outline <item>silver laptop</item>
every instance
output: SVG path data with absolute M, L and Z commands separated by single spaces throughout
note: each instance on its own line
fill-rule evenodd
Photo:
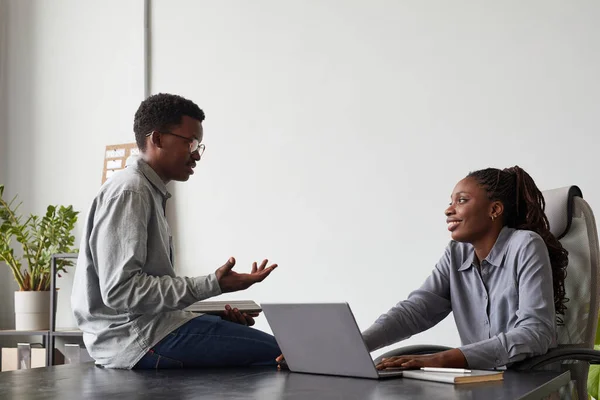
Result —
M 348 304 L 344 303 L 262 303 L 261 307 L 283 354 L 290 370 L 294 372 L 369 378 L 375 379 L 402 376 L 402 371 L 378 371 L 365 344 L 358 326 Z

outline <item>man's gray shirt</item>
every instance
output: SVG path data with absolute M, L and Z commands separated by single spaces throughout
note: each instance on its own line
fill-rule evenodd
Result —
M 118 171 L 103 185 L 91 206 L 86 222 L 75 273 L 71 302 L 76 321 L 83 334 L 83 339 L 88 351 L 97 363 L 112 368 L 132 368 L 148 350 L 172 331 L 198 315 L 181 310 L 196 301 L 222 294 L 215 274 L 199 277 L 177 277 L 174 272 L 172 239 L 165 213 L 167 199 L 171 196 L 165 185 L 153 169 L 142 160 L 138 159 L 122 171 Z
M 542 238 L 536 233 L 525 230 L 517 230 L 504 227 L 489 255 L 480 264 L 480 269 L 476 266 L 473 247 L 468 244 L 451 241 L 444 254 L 419 290 L 413 292 L 403 301 L 378 318 L 374 324 L 363 333 L 368 349 L 372 351 L 408 338 L 437 324 L 452 311 L 462 343 L 461 350 L 471 368 L 491 368 L 506 365 L 531 356 L 543 354 L 556 345 L 556 321 L 553 294 L 553 281 L 548 251 Z

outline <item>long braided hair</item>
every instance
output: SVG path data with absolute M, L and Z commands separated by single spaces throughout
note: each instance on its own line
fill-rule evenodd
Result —
M 565 296 L 565 289 L 564 284 L 568 262 L 568 252 L 550 231 L 548 219 L 545 213 L 545 201 L 542 194 L 529 174 L 517 165 L 503 170 L 492 168 L 483 169 L 469 173 L 468 177 L 474 178 L 479 185 L 487 191 L 488 197 L 491 201 L 500 201 L 504 204 L 503 224 L 511 228 L 529 230 L 538 233 L 544 241 L 548 250 L 551 264 L 553 283 L 554 303 L 558 324 L 564 323 L 558 315 L 564 315 L 567 308 L 565 304 L 568 300 Z

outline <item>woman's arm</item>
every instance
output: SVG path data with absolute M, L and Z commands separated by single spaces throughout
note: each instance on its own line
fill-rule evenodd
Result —
M 548 252 L 544 242 L 539 236 L 532 233 L 516 254 L 517 260 L 516 279 L 518 286 L 518 303 L 517 320 L 512 328 L 507 331 L 486 339 L 454 349 L 430 355 L 409 355 L 387 359 L 377 366 L 380 369 L 392 367 L 398 368 L 439 367 L 472 368 L 483 369 L 501 366 L 521 360 L 527 357 L 544 354 L 555 342 L 556 333 L 555 314 L 551 268 Z
M 530 233 L 530 238 L 516 254 L 517 260 L 518 307 L 517 320 L 512 329 L 483 341 L 460 347 L 466 358 L 470 367 L 475 368 L 488 368 L 500 366 L 515 362 L 531 356 L 545 354 L 556 342 L 556 321 L 554 301 L 552 271 L 548 251 L 543 239 L 536 234 Z
M 363 332 L 365 342 L 370 352 L 407 338 L 432 327 L 445 318 L 451 312 L 450 293 L 450 287 L 448 273 L 450 266 L 450 246 L 448 246 L 445 253 L 435 267 L 432 273 L 418 290 L 412 292 L 407 299 L 399 303 L 377 319 L 373 325 Z

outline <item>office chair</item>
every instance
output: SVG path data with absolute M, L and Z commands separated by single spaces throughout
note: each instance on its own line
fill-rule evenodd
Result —
M 549 220 L 551 232 L 558 238 L 563 246 L 570 253 L 565 284 L 566 297 L 570 300 L 566 303 L 567 309 L 562 318 L 565 324 L 558 326 L 558 346 L 543 355 L 529 358 L 514 364 L 510 368 L 520 370 L 531 370 L 548 368 L 558 364 L 570 370 L 579 398 L 587 399 L 587 379 L 590 363 L 600 363 L 600 352 L 594 350 L 594 346 L 600 301 L 600 268 L 598 235 L 594 215 L 589 205 L 583 198 L 581 190 L 576 185 L 543 192 L 546 203 L 546 214 Z
M 581 191 L 576 185 L 543 191 L 546 204 L 545 212 L 548 218 L 551 231 L 569 253 L 569 260 L 565 285 L 566 296 L 569 300 L 566 304 L 568 309 L 562 319 L 565 324 L 558 326 L 558 346 L 543 355 L 532 357 L 508 366 L 510 369 L 527 370 L 565 368 L 570 370 L 579 398 L 587 399 L 587 377 L 590 363 L 600 363 L 600 351 L 593 350 L 596 332 L 600 299 L 600 273 L 598 236 L 595 219 L 591 208 L 583 198 Z M 412 354 L 429 354 L 450 349 L 449 347 L 428 345 L 413 345 L 392 350 L 378 357 L 374 362 L 379 363 L 382 358 Z

